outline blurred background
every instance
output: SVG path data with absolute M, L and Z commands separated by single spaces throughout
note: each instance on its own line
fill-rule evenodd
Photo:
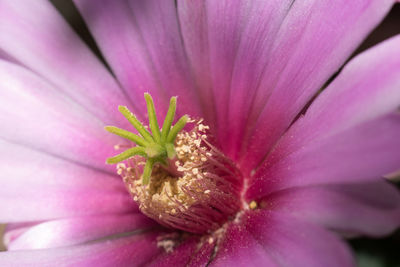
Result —
M 400 267 L 400 231 L 397 232 L 388 237 L 381 239 L 357 238 L 349 241 L 350 245 L 356 253 L 358 264 L 361 267 Z M 368 37 L 360 46 L 353 55 L 353 56 L 390 37 L 400 33 L 400 4 L 396 4 L 388 15 L 383 21 Z M 82 19 L 71 0 L 50 0 L 75 30 L 105 64 L 100 52 Z M 0 236 L 3 236 L 5 225 L 0 225 Z M 5 249 L 4 244 L 0 243 L 0 251 Z M 398 188 L 400 189 L 399 183 L 400 179 L 396 179 Z

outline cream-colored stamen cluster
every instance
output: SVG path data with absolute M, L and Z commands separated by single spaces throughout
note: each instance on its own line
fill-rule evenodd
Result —
M 176 157 L 167 167 L 161 164 L 155 164 L 148 185 L 143 185 L 140 175 L 145 164 L 142 157 L 134 157 L 127 162 L 128 166 L 118 163 L 117 168 L 134 199 L 143 213 L 164 225 L 195 233 L 205 233 L 216 229 L 239 210 L 241 204 L 238 197 L 241 186 L 240 173 L 233 163 L 207 141 L 208 126 L 204 125 L 201 120 L 196 121 L 190 120 L 194 128 L 190 131 L 182 131 L 178 133 L 175 142 Z

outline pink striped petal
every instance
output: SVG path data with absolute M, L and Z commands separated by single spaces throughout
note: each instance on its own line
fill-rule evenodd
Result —
M 199 114 L 199 104 L 188 64 L 179 31 L 179 25 L 174 1 L 170 0 L 162 1 L 153 0 L 143 1 L 131 0 L 125 1 L 103 0 L 94 2 L 86 0 L 74 0 L 98 43 L 105 57 L 116 75 L 136 105 L 138 112 L 144 112 L 143 92 L 149 92 L 155 96 L 156 104 L 160 111 L 165 111 L 170 96 L 178 95 L 180 103 L 179 109 L 194 116 Z
M 275 0 L 273 1 L 245 1 L 252 4 L 252 8 L 249 12 L 249 19 L 242 31 L 242 36 L 235 60 L 234 70 L 233 71 L 229 98 L 227 119 L 228 123 L 224 140 L 228 140 L 229 154 L 236 158 L 240 157 L 239 153 L 241 149 L 242 141 L 246 132 L 250 113 L 256 100 L 255 97 L 259 90 L 268 90 L 266 87 L 259 88 L 263 76 L 268 75 L 265 72 L 269 65 L 275 42 L 281 30 L 281 26 L 284 22 L 293 6 L 293 1 L 289 0 Z M 262 92 L 268 94 L 271 92 Z
M 248 228 L 253 226 L 241 224 L 231 224 L 227 230 L 223 241 L 218 246 L 217 253 L 209 266 L 221 266 L 219 267 L 230 266 L 246 267 L 249 266 L 268 266 L 272 267 L 279 266 L 274 257 L 270 255 L 268 247 L 254 238 L 249 231 Z
M 383 175 L 399 169 L 398 137 L 399 123 L 396 115 L 389 115 L 381 120 L 377 118 L 396 110 L 400 102 L 400 78 L 398 74 L 400 70 L 400 60 L 397 56 L 400 51 L 400 36 L 397 36 L 367 51 L 350 62 L 332 83 L 314 102 L 307 111 L 306 115 L 298 120 L 282 138 L 279 143 L 270 154 L 255 176 L 258 184 L 253 186 L 250 195 L 254 197 L 271 192 L 273 188 L 262 182 L 279 184 L 285 187 L 302 184 L 326 182 L 343 182 L 347 179 L 355 179 L 370 178 Z
M 0 167 L 2 171 L 0 193 L 0 221 L 5 223 L 43 220 L 73 216 L 81 216 L 97 214 L 131 212 L 136 211 L 137 207 L 126 190 L 121 180 L 104 172 L 98 171 L 85 167 L 19 146 L 0 141 L 1 151 L 8 151 L 0 155 Z
M 222 141 L 224 137 L 226 138 L 224 129 L 228 126 L 227 114 L 230 100 L 229 95 L 236 56 L 241 38 L 241 29 L 247 20 L 248 13 L 251 5 L 245 1 L 223 1 L 178 1 L 178 7 L 182 30 L 183 39 L 188 52 L 188 56 L 192 63 L 196 79 L 202 87 L 201 90 L 205 90 L 202 95 L 204 101 L 206 101 L 210 111 L 216 112 L 212 121 L 217 137 Z M 222 146 L 225 143 L 220 142 Z
M 110 74 L 102 64 L 79 38 L 52 5 L 49 1 L 43 0 L 34 1 L 26 0 L 17 1 L 9 0 L 3 0 L 0 5 L 0 48 L 16 59 L 22 64 L 44 78 L 54 86 L 68 95 L 90 112 L 106 123 L 125 123 L 124 119 L 119 116 L 117 106 L 121 104 L 127 105 L 128 103 L 124 94 Z
M 289 153 L 301 147 L 313 142 L 317 139 L 326 138 L 340 132 L 396 110 L 400 104 L 400 56 L 400 34 L 368 50 L 357 57 L 350 62 L 333 82 L 323 92 L 313 103 L 307 111 L 306 115 L 297 122 L 289 131 L 281 142 L 281 146 L 285 146 Z M 296 136 L 295 140 L 287 137 Z
M 125 192 L 118 192 L 95 190 L 64 189 L 44 188 L 39 191 L 33 189 L 20 187 L 18 188 L 10 188 L 8 185 L 4 191 L 3 187 L 0 191 L 0 202 L 1 222 L 5 223 L 10 222 L 33 221 L 54 219 L 75 216 L 84 216 L 100 214 L 133 212 L 136 208 L 136 205 L 132 203 L 130 196 Z
M 25 68 L 0 60 L 0 79 L 4 82 L 0 83 L 0 121 L 2 126 L 1 137 L 11 142 L 22 144 L 60 157 L 103 170 L 115 171 L 115 166 L 105 165 L 105 159 L 116 153 L 112 147 L 117 144 L 124 142 L 121 138 L 111 135 L 104 130 L 104 124 L 80 107 L 69 98 L 55 90 L 53 86 Z
M 178 1 L 178 7 L 184 41 L 188 56 L 192 64 L 197 81 L 202 87 L 202 96 L 210 107 L 208 112 L 216 112 L 215 116 L 217 121 L 215 125 L 219 142 L 225 152 L 235 159 L 240 143 L 238 136 L 244 128 L 242 122 L 246 123 L 246 117 L 252 102 L 252 93 L 258 85 L 266 62 L 269 49 L 289 6 L 291 1 Z
M 385 15 L 393 1 L 387 0 L 353 1 L 351 5 L 344 1 L 337 2 L 333 5 L 328 1 L 295 2 L 289 1 L 178 1 L 178 8 L 184 42 L 196 79 L 203 89 L 202 99 L 208 99 L 209 112 L 216 112 L 216 134 L 223 150 L 233 158 L 237 158 L 241 148 L 246 150 L 241 152 L 246 166 L 250 171 L 256 161 L 261 159 L 311 97 L 340 66 L 368 33 Z M 254 139 L 250 144 L 255 145 L 248 149 L 248 142 L 242 143 L 243 139 L 247 140 L 246 131 L 250 133 L 248 123 L 254 130 Z M 271 95 L 271 107 L 267 106 L 268 111 L 263 111 L 258 125 L 250 124 L 256 120 Z M 298 44 L 299 49 L 292 49 L 293 43 Z M 336 27 L 335 21 L 340 22 L 341 28 Z M 280 73 L 285 73 L 285 77 L 281 78 Z M 209 100 L 214 94 L 214 101 Z M 285 102 L 285 107 L 279 105 Z
M 330 266 L 334 267 L 339 266 L 355 266 L 352 257 L 345 243 L 337 239 L 334 235 L 323 229 L 312 224 L 303 222 L 293 217 L 274 212 L 263 210 L 256 210 L 242 215 L 241 220 L 238 224 L 231 224 L 228 228 L 224 239 L 218 248 L 216 256 L 210 266 L 307 266 L 311 267 Z
M 345 242 L 341 241 L 333 234 L 313 224 L 303 222 L 292 217 L 273 212 L 260 210 L 243 217 L 243 223 L 251 234 L 251 238 L 260 245 L 264 247 L 266 253 L 280 266 L 299 266 L 318 267 L 323 266 L 327 267 L 346 266 L 355 266 L 352 256 Z
M 12 186 L 16 188 L 24 186 L 38 190 L 44 187 L 61 188 L 94 189 L 98 190 L 119 191 L 125 191 L 125 186 L 119 176 L 111 174 L 87 167 L 44 153 L 23 146 L 9 143 L 0 139 L 0 151 L 4 151 L 7 153 L 0 153 L 0 167 L 2 175 L 0 179 L 2 186 Z
M 386 174 L 396 170 L 400 167 L 400 138 L 400 114 L 396 113 L 371 121 L 332 137 L 315 141 L 293 153 L 286 155 L 285 147 L 279 147 L 272 153 L 263 166 L 255 175 L 253 180 L 250 184 L 247 196 L 251 198 L 259 198 L 277 190 L 293 187 L 317 184 L 344 183 L 351 183 L 373 181 Z M 286 137 L 296 140 L 295 136 L 290 135 Z
M 289 214 L 300 219 L 316 223 L 346 234 L 358 234 L 373 236 L 380 236 L 388 234 L 395 230 L 400 224 L 400 195 L 397 189 L 386 182 L 382 180 L 383 181 L 360 184 L 321 185 L 288 189 L 289 190 L 283 190 L 269 196 L 265 200 L 266 208 Z
M 250 123 L 247 127 L 254 127 L 252 132 L 248 130 L 250 141 L 244 143 L 242 157 L 244 167 L 250 170 L 264 158 L 266 154 L 306 104 L 323 85 L 339 68 L 367 35 L 382 19 L 393 4 L 393 0 L 370 0 L 342 1 L 317 0 L 315 1 L 295 1 L 283 21 L 271 48 L 260 84 L 254 97 L 253 109 L 247 116 Z M 241 93 L 243 100 L 249 95 L 249 91 L 245 90 Z M 367 66 L 378 68 L 376 62 Z
M 207 31 L 207 20 L 206 1 L 178 1 L 177 3 L 178 13 L 182 36 L 189 63 L 192 70 L 196 85 L 198 86 L 199 100 L 203 106 L 207 107 L 203 112 L 204 118 L 214 131 L 216 126 L 216 115 L 217 117 L 213 88 L 209 56 L 204 56 L 209 54 L 209 39 Z
M 0 60 L 8 61 L 10 62 L 17 63 L 17 60 L 11 56 L 6 52 L 0 48 Z
M 22 250 L 41 249 L 59 247 L 74 245 L 95 240 L 117 234 L 128 232 L 142 230 L 154 226 L 155 223 L 141 214 L 128 214 L 124 215 L 111 215 L 83 217 L 57 220 L 41 223 L 30 228 L 12 242 L 8 244 L 8 250 Z
M 97 266 L 101 267 L 112 266 L 138 266 L 145 263 L 151 258 L 155 256 L 159 253 L 156 242 L 157 233 L 148 233 L 140 235 L 103 240 L 83 245 L 60 248 L 33 250 L 22 251 L 0 252 L 0 266 L 20 266 L 43 267 L 52 266 L 56 265 L 61 267 L 74 266 L 78 267 L 89 266 Z

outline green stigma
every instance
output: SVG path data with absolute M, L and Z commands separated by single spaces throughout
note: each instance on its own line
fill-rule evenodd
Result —
M 188 120 L 188 116 L 185 115 L 180 118 L 174 126 L 172 126 L 176 110 L 176 97 L 171 98 L 168 110 L 161 131 L 158 124 L 153 100 L 149 93 L 145 93 L 144 95 L 146 102 L 148 113 L 150 133 L 142 124 L 129 110 L 126 106 L 119 106 L 118 109 L 137 131 L 140 135 L 140 136 L 128 131 L 112 126 L 106 126 L 105 129 L 109 132 L 134 142 L 137 146 L 131 148 L 113 157 L 107 159 L 107 164 L 115 164 L 138 155 L 146 158 L 146 163 L 144 168 L 142 177 L 144 185 L 148 184 L 150 179 L 154 164 L 159 163 L 166 165 L 168 164 L 168 159 L 173 159 L 176 154 L 174 145 L 177 135 L 184 127 Z

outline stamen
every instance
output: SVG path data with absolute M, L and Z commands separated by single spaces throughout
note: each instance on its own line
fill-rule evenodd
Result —
M 212 144 L 212 136 L 208 134 L 209 127 L 203 124 L 203 119 L 192 120 L 187 114 L 183 116 L 173 125 L 176 109 L 176 97 L 170 98 L 170 104 L 161 129 L 157 120 L 156 111 L 152 97 L 147 92 L 144 96 L 148 110 L 149 128 L 145 127 L 126 107 L 120 105 L 119 110 L 140 134 L 135 134 L 123 129 L 112 126 L 104 127 L 109 132 L 131 141 L 137 146 L 129 147 L 118 155 L 107 159 L 107 164 L 117 164 L 117 172 L 122 178 L 129 191 L 143 213 L 165 226 L 197 234 L 211 233 L 222 227 L 229 220 L 234 220 L 237 213 L 244 207 L 240 197 L 243 185 L 243 176 L 233 161 L 228 158 Z M 163 247 L 168 247 L 170 243 L 162 241 Z M 190 123 L 189 131 L 184 130 L 186 124 Z M 255 202 L 249 206 L 256 209 Z M 118 146 L 122 148 L 127 146 Z
M 254 200 L 250 202 L 249 207 L 249 208 L 253 210 L 257 208 L 258 205 L 256 201 L 254 201 Z
M 241 202 L 239 196 L 242 184 L 242 177 L 240 172 L 232 161 L 226 157 L 207 141 L 205 142 L 207 127 L 197 121 L 189 120 L 195 124 L 190 132 L 182 131 L 177 134 L 174 150 L 176 154 L 173 164 L 152 166 L 152 162 L 146 161 L 144 168 L 144 176 L 147 180 L 142 180 L 137 175 L 142 166 L 139 158 L 132 158 L 128 163 L 131 167 L 120 166 L 118 170 L 134 199 L 139 205 L 141 211 L 161 224 L 193 233 L 206 233 L 217 229 L 227 220 L 234 217 L 235 213 L 241 208 Z M 147 177 L 148 169 L 153 169 L 151 175 Z M 143 188 L 144 184 L 150 185 Z

